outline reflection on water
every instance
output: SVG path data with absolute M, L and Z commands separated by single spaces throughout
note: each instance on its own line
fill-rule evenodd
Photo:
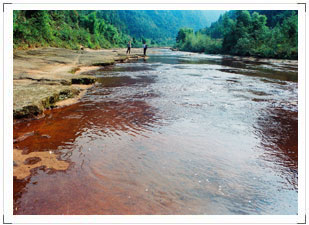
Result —
M 262 112 L 261 116 L 258 120 L 256 132 L 260 138 L 261 142 L 261 147 L 264 152 L 261 156 L 265 161 L 269 161 L 277 166 L 274 168 L 278 168 L 278 173 L 282 173 L 281 176 L 289 182 L 284 187 L 297 190 L 298 180 L 298 141 L 298 113 L 294 111 L 289 111 L 282 108 L 269 108 Z
M 31 170 L 31 176 L 21 180 L 14 178 L 14 214 L 96 214 L 297 214 L 298 171 L 297 112 L 297 66 L 294 62 L 262 61 L 221 56 L 215 56 L 158 50 L 149 60 L 117 65 L 111 68 L 92 72 L 98 77 L 99 83 L 89 90 L 79 103 L 64 108 L 47 111 L 44 118 L 31 121 L 19 121 L 14 124 L 14 148 L 21 149 L 25 155 L 31 152 L 51 151 L 59 159 L 71 163 L 67 171 L 55 171 L 43 166 Z

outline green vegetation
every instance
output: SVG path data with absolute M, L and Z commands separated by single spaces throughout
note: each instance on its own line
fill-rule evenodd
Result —
M 180 50 L 214 54 L 218 53 L 245 56 L 297 59 L 298 47 L 298 19 L 297 12 L 292 10 L 231 11 L 219 16 L 224 11 L 156 10 L 124 10 L 78 11 L 70 10 L 64 11 L 26 10 L 22 11 L 14 11 L 14 48 L 25 48 L 50 46 L 77 49 L 81 46 L 94 49 L 102 48 L 125 47 L 128 41 L 132 40 L 132 47 L 142 47 L 143 41 L 152 47 L 175 45 Z M 211 21 L 215 21 L 219 17 L 217 21 L 210 24 Z
M 73 49 L 78 49 L 80 45 L 94 49 L 99 48 L 126 47 L 127 42 L 131 39 L 133 47 L 142 47 L 142 43 L 146 41 L 148 45 L 153 47 L 160 46 L 170 46 L 174 44 L 176 35 L 179 28 L 183 26 L 187 26 L 192 27 L 197 30 L 210 25 L 211 22 L 216 20 L 223 11 L 206 11 L 174 10 L 108 10 L 92 11 L 88 10 L 78 11 L 71 10 L 63 11 L 41 11 L 26 10 L 28 11 L 14 11 L 14 48 L 18 48 L 41 47 L 46 46 L 61 47 Z
M 114 26 L 108 23 L 103 19 L 97 17 L 97 13 L 94 11 L 88 14 L 87 14 L 82 11 L 48 11 L 38 10 L 34 11 L 28 10 L 26 11 L 14 11 L 14 16 L 13 20 L 14 24 L 14 48 L 40 47 L 44 46 L 61 47 L 73 49 L 79 49 L 81 45 L 90 48 L 100 48 L 121 47 L 125 45 L 129 39 L 129 37 L 121 32 Z
M 196 11 L 188 10 L 154 10 L 132 11 L 127 10 L 125 11 L 118 11 L 119 17 L 121 21 L 125 21 L 125 30 L 129 35 L 138 39 L 141 38 L 150 39 L 153 41 L 153 45 L 170 46 L 175 43 L 175 39 L 177 32 L 180 28 L 184 26 L 191 27 L 195 30 L 197 30 L 210 25 L 211 22 L 217 20 L 220 15 L 223 11 L 204 11 L 194 10 Z
M 255 11 L 229 11 L 220 17 L 218 21 L 212 24 L 209 28 L 205 28 L 195 32 L 189 28 L 181 28 L 177 34 L 175 47 L 181 50 L 197 52 L 203 52 L 211 54 L 216 53 L 237 55 L 244 56 L 250 56 L 272 58 L 276 58 L 297 59 L 298 55 L 298 17 L 296 11 L 263 11 L 259 12 Z
M 224 11 L 179 10 L 106 10 L 103 11 L 98 11 L 97 15 L 101 18 L 117 27 L 120 30 L 135 38 L 137 42 L 143 39 L 148 40 L 151 46 L 171 46 L 175 43 L 175 39 L 178 29 L 184 26 L 192 27 L 195 31 L 211 24 L 211 22 L 216 21 Z

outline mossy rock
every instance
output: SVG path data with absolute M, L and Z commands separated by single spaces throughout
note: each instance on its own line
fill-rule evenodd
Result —
M 42 113 L 44 109 L 54 108 L 57 102 L 65 99 L 74 97 L 80 93 L 80 89 L 75 87 L 70 86 L 54 85 L 53 86 L 49 85 L 38 85 L 31 84 L 27 85 L 14 85 L 14 106 L 13 113 L 14 119 L 27 118 L 31 118 L 37 116 Z
M 86 84 L 86 85 L 95 83 L 96 79 L 95 77 L 79 77 L 77 78 L 73 78 L 72 80 L 72 84 Z
M 67 89 L 60 92 L 61 93 L 56 93 L 51 96 L 48 97 L 43 100 L 42 99 L 42 104 L 44 108 L 45 109 L 54 108 L 56 102 L 67 99 L 67 98 L 71 98 L 79 94 L 80 92 L 80 90 L 78 89 Z
M 53 108 L 55 103 L 58 101 L 59 101 L 59 94 L 53 94 L 52 96 L 46 97 L 43 101 L 42 99 L 42 104 L 45 110 L 46 109 Z
M 61 91 L 59 94 L 59 98 L 57 99 L 62 100 L 69 98 L 71 98 L 79 94 L 80 92 L 80 90 L 76 89 L 69 89 L 67 90 Z
M 111 61 L 109 62 L 105 62 L 93 63 L 92 66 L 108 66 L 116 64 L 115 63 L 115 61 Z
M 43 108 L 38 106 L 39 105 L 28 105 L 30 106 L 26 106 L 21 109 L 13 110 L 13 115 L 14 119 L 27 118 L 31 118 L 36 116 L 42 113 L 43 113 Z

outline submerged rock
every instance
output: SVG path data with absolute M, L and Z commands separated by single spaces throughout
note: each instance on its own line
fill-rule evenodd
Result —
M 35 164 L 40 161 L 41 161 L 41 158 L 37 157 L 31 157 L 27 158 L 24 162 L 25 165 L 31 165 Z
M 55 154 L 49 154 L 49 152 L 32 152 L 28 154 L 22 154 L 23 150 L 13 149 L 13 159 L 14 157 L 13 165 L 18 165 L 13 167 L 13 176 L 17 179 L 23 179 L 31 175 L 31 170 L 35 168 L 40 168 L 42 169 L 51 168 L 55 170 L 59 170 L 63 171 L 69 168 L 69 163 L 65 161 L 59 160 L 57 159 L 57 155 Z

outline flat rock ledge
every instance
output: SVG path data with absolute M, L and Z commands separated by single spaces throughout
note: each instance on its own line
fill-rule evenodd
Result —
M 14 52 L 14 69 L 13 78 L 14 88 L 13 86 L 14 94 L 13 115 L 14 119 L 29 118 L 35 117 L 43 113 L 45 109 L 53 108 L 58 106 L 57 102 L 71 98 L 75 98 L 83 91 L 82 84 L 88 87 L 96 82 L 96 77 L 86 72 L 97 70 L 107 66 L 111 66 L 117 63 L 123 63 L 142 58 L 147 59 L 148 57 L 141 54 L 142 49 L 132 49 L 130 55 L 125 55 L 126 49 L 90 50 L 91 49 L 81 50 L 73 50 L 57 48 L 39 48 L 41 49 L 22 50 Z

